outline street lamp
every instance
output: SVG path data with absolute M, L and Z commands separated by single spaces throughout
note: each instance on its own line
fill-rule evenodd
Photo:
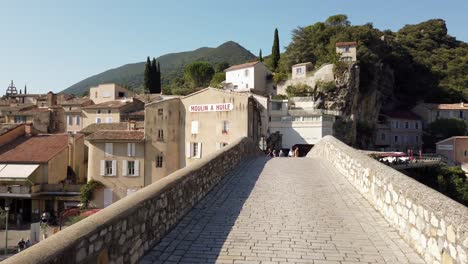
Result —
M 6 220 L 5 221 L 5 245 L 4 254 L 7 255 L 8 253 L 8 214 L 10 209 L 9 205 L 7 201 L 5 201 Z

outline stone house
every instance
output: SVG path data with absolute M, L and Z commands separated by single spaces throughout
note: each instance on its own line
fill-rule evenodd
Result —
M 340 56 L 340 60 L 342 61 L 353 62 L 357 61 L 357 42 L 338 42 L 335 44 L 336 48 L 336 53 L 341 55 Z
M 265 65 L 263 62 L 256 61 L 232 66 L 224 70 L 226 74 L 225 86 L 224 89 L 229 90 L 236 92 L 251 92 L 262 95 L 263 94 L 267 94 L 270 92 L 271 80 L 272 73 Z
M 378 121 L 374 144 L 377 149 L 384 151 L 398 151 L 407 152 L 410 148 L 414 153 L 418 153 L 422 146 L 422 121 L 419 116 L 410 111 L 394 111 L 381 114 Z
M 109 101 L 83 107 L 82 106 L 83 122 L 83 127 L 86 127 L 94 123 L 116 123 L 121 122 L 122 116 L 128 113 L 138 111 L 144 109 L 144 103 L 139 100 L 132 98 L 115 101 Z
M 449 165 L 460 165 L 468 163 L 468 136 L 455 136 L 443 140 L 436 143 L 436 153 L 443 156 L 447 161 Z
M 464 120 L 468 126 L 468 104 L 461 102 L 462 103 L 448 104 L 438 104 L 420 103 L 415 106 L 412 111 L 417 114 L 423 119 L 425 128 L 429 124 L 433 122 L 438 119 L 457 119 Z
M 119 85 L 114 83 L 108 83 L 104 84 L 100 84 L 95 87 L 91 87 L 89 90 L 89 97 L 95 104 L 99 104 L 112 101 L 123 100 L 132 97 L 133 93 Z
M 145 154 L 144 131 L 135 130 L 135 123 L 131 123 L 130 130 L 100 130 L 86 137 L 89 149 L 88 170 L 88 178 L 102 182 L 105 187 L 95 193 L 92 203 L 96 208 L 103 208 L 124 197 L 131 194 L 145 186 L 145 176 L 144 172 L 145 162 Z
M 76 133 L 84 128 L 83 119 L 82 107 L 85 107 L 93 104 L 93 101 L 88 98 L 75 98 L 66 101 L 60 104 L 64 111 L 65 125 L 65 131 L 68 132 Z
M 308 75 L 306 74 L 313 69 L 313 64 L 310 62 L 305 62 L 307 63 L 302 63 L 296 64 L 292 66 L 292 79 L 297 79 L 304 78 Z

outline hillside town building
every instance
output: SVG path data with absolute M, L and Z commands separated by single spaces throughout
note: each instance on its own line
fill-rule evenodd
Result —
M 271 80 L 272 74 L 270 70 L 265 66 L 263 62 L 255 61 L 256 62 L 251 62 L 232 66 L 224 70 L 226 74 L 226 77 L 224 89 L 233 91 L 238 92 L 251 92 L 262 95 L 269 94 L 272 85 Z
M 461 102 L 462 103 L 448 104 L 439 104 L 421 103 L 415 106 L 412 111 L 417 114 L 422 118 L 424 122 L 424 127 L 438 119 L 456 119 L 463 120 L 468 124 L 468 104 Z
M 96 123 L 116 123 L 121 122 L 122 116 L 126 114 L 144 109 L 144 103 L 136 99 L 132 98 L 128 98 L 120 100 L 112 101 L 108 101 L 83 107 L 82 106 L 83 122 L 83 126 L 86 127 L 91 124 Z
M 61 105 L 64 110 L 65 121 L 66 129 L 65 127 L 66 132 L 70 132 L 75 133 L 83 129 L 84 126 L 82 108 L 93 104 L 93 101 L 87 98 L 73 98 L 73 99 L 63 102 Z
M 336 53 L 340 54 L 340 60 L 342 61 L 353 62 L 357 61 L 357 42 L 337 42 L 335 46 L 336 46 Z
M 301 63 L 293 65 L 292 68 L 292 79 L 298 79 L 305 78 L 309 72 L 313 69 L 313 64 L 310 62 L 304 62 L 306 63 Z
M 135 129 L 135 123 L 133 122 L 128 124 L 128 129 L 122 130 L 99 130 L 87 137 L 89 151 L 88 168 L 88 179 L 97 180 L 104 184 L 104 188 L 96 191 L 92 203 L 92 205 L 98 208 L 103 208 L 124 197 L 131 194 L 145 186 L 144 179 L 145 154 L 144 131 L 139 131 Z
M 406 152 L 412 149 L 414 153 L 418 153 L 422 146 L 422 121 L 420 117 L 412 112 L 408 111 L 394 111 L 392 112 L 384 113 L 379 116 L 379 122 L 377 125 L 376 136 L 374 144 L 377 149 L 384 151 L 399 151 Z
M 30 222 L 33 218 L 37 219 L 41 213 L 46 211 L 56 215 L 70 205 L 77 205 L 79 201 L 79 186 L 75 185 L 86 182 L 86 174 L 84 164 L 84 151 L 83 136 L 70 134 L 53 135 L 49 134 L 36 134 L 31 124 L 20 124 L 4 130 L 0 137 L 0 182 L 0 206 L 4 206 L 6 201 L 10 204 L 16 218 L 19 213 L 25 222 Z
M 104 84 L 100 84 L 95 87 L 91 87 L 89 90 L 89 98 L 96 104 L 100 104 L 106 102 L 119 100 L 123 100 L 129 98 L 133 96 L 133 93 L 119 85 L 114 83 L 108 83 Z
M 444 157 L 449 165 L 457 165 L 455 166 L 465 165 L 465 168 L 468 161 L 468 136 L 455 136 L 443 140 L 436 143 L 436 153 Z

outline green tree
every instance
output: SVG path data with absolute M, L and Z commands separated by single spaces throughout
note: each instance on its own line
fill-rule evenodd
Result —
M 331 26 L 348 26 L 350 25 L 350 21 L 349 23 L 348 19 L 347 15 L 342 14 L 338 14 L 338 15 L 331 16 L 325 21 L 326 25 Z
M 150 58 L 148 55 L 147 60 L 147 61 L 145 65 L 144 78 L 144 83 L 145 93 L 151 92 L 152 82 L 152 64 L 150 60 Z
M 221 82 L 225 81 L 225 72 L 218 72 L 214 74 L 212 80 L 211 78 L 210 86 L 216 88 L 223 88 L 220 85 Z
M 216 74 L 218 72 L 222 72 L 230 66 L 228 62 L 219 62 L 221 63 L 217 63 L 215 69 Z
M 206 62 L 194 62 L 187 65 L 184 71 L 184 78 L 186 83 L 192 88 L 197 88 L 204 87 L 208 86 L 214 74 L 214 70 L 210 63 Z
M 437 120 L 429 124 L 425 130 L 423 134 L 423 140 L 425 148 L 435 149 L 435 143 L 441 140 L 455 136 L 464 136 L 466 133 L 466 125 L 463 120 L 453 119 L 437 119 Z
M 159 61 L 157 63 L 157 71 L 155 83 L 155 92 L 157 93 L 161 93 L 162 89 L 161 80 L 161 67 Z
M 280 58 L 280 52 L 279 39 L 278 32 L 277 28 L 275 28 L 273 45 L 272 48 L 272 56 L 271 54 L 272 60 L 272 65 L 271 65 L 273 69 L 271 70 L 275 71 L 277 70 Z
M 259 61 L 262 62 L 263 62 L 262 50 L 260 48 L 259 55 Z

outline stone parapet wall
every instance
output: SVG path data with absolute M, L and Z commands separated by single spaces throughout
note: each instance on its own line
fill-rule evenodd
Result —
M 351 183 L 384 217 L 415 250 L 424 258 L 427 263 L 468 263 L 467 257 L 468 249 L 468 208 L 458 203 L 436 191 L 385 165 L 380 163 L 352 148 L 331 136 L 326 136 L 308 153 L 307 157 L 319 157 L 332 163 L 336 169 L 346 177 Z
M 253 141 L 247 138 L 241 138 L 195 163 L 181 169 L 96 213 L 29 248 L 7 259 L 2 263 L 20 263 L 24 264 L 37 263 L 136 263 L 145 252 L 157 244 L 181 219 L 201 199 L 226 175 L 230 173 L 242 160 L 260 153 Z

